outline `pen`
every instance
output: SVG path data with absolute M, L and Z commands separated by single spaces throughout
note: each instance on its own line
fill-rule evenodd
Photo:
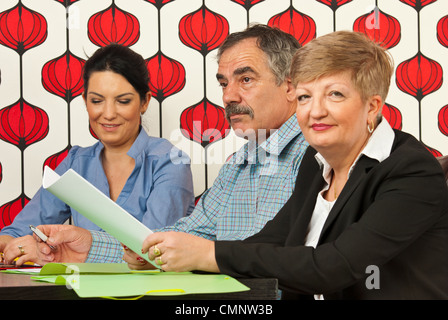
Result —
M 32 225 L 29 226 L 33 233 L 41 240 L 45 243 L 46 243 L 47 239 L 49 238 L 38 229 Z M 53 246 L 49 245 L 48 246 L 52 249 L 56 249 Z

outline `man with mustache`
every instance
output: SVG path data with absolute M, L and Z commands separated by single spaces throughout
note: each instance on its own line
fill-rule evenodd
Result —
M 223 166 L 213 184 L 201 197 L 192 214 L 179 220 L 172 226 L 157 231 L 177 231 L 179 237 L 193 235 L 212 240 L 229 240 L 244 239 L 259 231 L 280 209 L 289 198 L 292 193 L 301 159 L 308 145 L 303 137 L 295 116 L 297 102 L 294 89 L 289 77 L 291 59 L 300 45 L 294 37 L 278 29 L 259 24 L 250 26 L 246 30 L 229 35 L 218 51 L 218 65 L 217 80 L 222 88 L 224 105 L 228 122 L 237 135 L 249 140 L 242 148 L 233 154 Z M 73 226 L 63 226 L 65 232 L 59 232 L 52 226 L 42 226 L 42 230 L 51 236 L 54 245 L 73 241 L 72 250 L 85 253 L 86 262 L 102 262 L 107 261 L 114 262 L 121 261 L 124 254 L 120 245 L 115 239 L 115 246 L 110 245 L 114 242 L 107 233 L 93 232 L 81 235 Z M 152 266 L 130 250 L 125 250 L 124 260 L 134 268 L 144 268 Z M 53 256 L 48 248 L 42 248 L 48 254 L 43 260 L 52 262 Z M 86 245 L 80 247 L 74 245 L 82 242 Z

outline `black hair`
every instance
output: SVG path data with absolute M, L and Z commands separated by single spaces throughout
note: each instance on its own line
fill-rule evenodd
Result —
M 138 93 L 142 101 L 146 101 L 147 93 L 150 91 L 149 86 L 149 74 L 146 63 L 142 56 L 129 48 L 118 44 L 113 43 L 100 48 L 85 62 L 83 74 L 84 86 L 85 93 L 87 92 L 89 80 L 92 72 L 111 71 L 121 75 L 131 84 Z

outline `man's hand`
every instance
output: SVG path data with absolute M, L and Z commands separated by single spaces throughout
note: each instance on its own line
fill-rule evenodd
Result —
M 92 244 L 92 237 L 90 231 L 82 228 L 71 225 L 43 225 L 36 227 L 48 236 L 47 244 L 41 242 L 38 244 L 39 248 L 39 264 L 45 264 L 51 262 L 85 262 Z M 48 245 L 55 247 L 55 249 L 51 249 Z

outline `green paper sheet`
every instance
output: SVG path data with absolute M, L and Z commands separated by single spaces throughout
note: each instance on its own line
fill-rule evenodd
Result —
M 83 274 L 104 274 L 139 273 L 158 273 L 162 271 L 160 269 L 152 270 L 131 270 L 126 263 L 49 263 L 39 268 L 33 268 L 13 269 L 1 270 L 6 273 L 29 274 L 51 275 L 74 274 L 72 273 Z
M 139 272 L 141 271 L 135 271 L 130 269 L 126 263 L 49 263 L 43 266 L 39 274 L 42 275 L 57 275 L 78 273 L 79 274 L 113 274 L 132 273 Z M 140 272 L 150 273 L 158 273 L 161 271 L 158 269 L 156 270 L 145 270 Z
M 33 280 L 49 282 L 62 285 L 69 284 L 79 297 L 86 298 L 92 298 L 103 297 L 127 299 L 128 297 L 137 298 L 147 295 L 174 295 L 235 292 L 246 291 L 250 289 L 235 279 L 226 275 L 218 274 L 195 274 L 187 272 L 185 273 L 159 272 L 150 274 L 131 273 L 119 274 L 79 274 L 52 276 L 36 276 L 32 277 Z

